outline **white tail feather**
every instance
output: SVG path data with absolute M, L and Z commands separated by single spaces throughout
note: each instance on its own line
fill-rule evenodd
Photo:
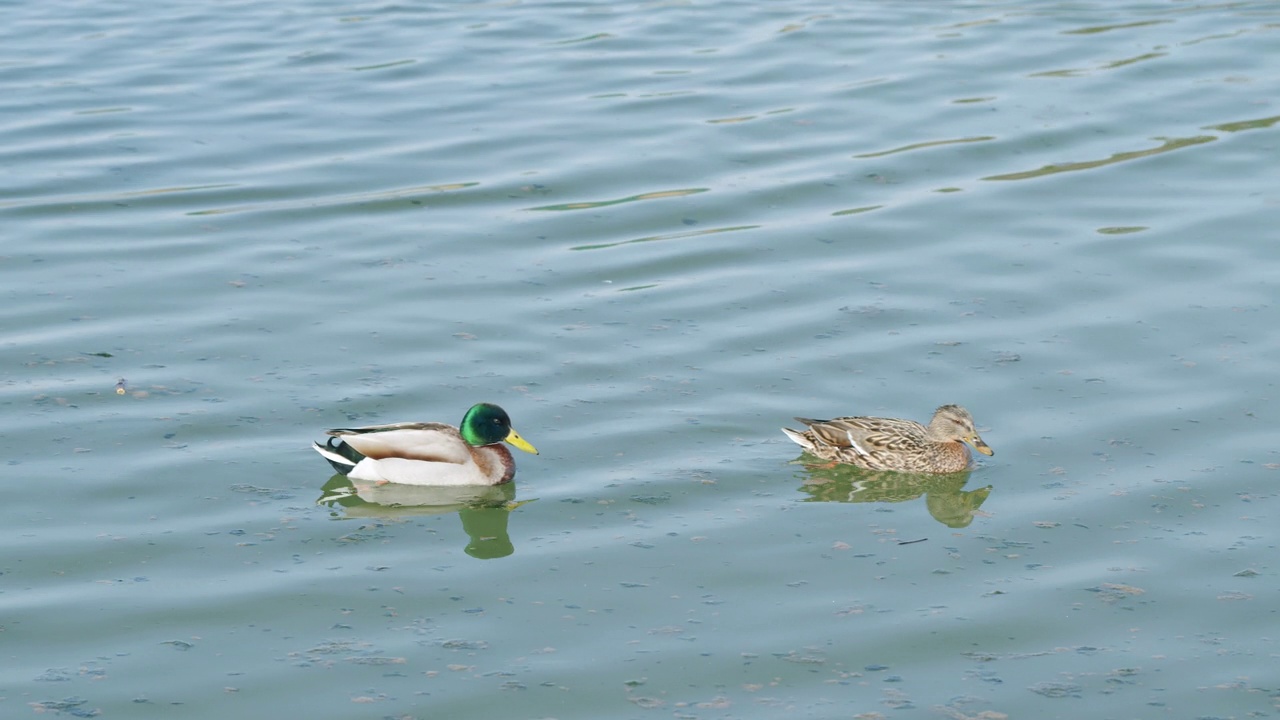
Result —
M 332 451 L 318 443 L 313 443 L 313 448 L 320 454 L 332 463 L 336 463 L 351 468 L 355 467 L 355 463 L 349 459 L 339 454 Z
M 800 432 L 787 428 L 781 428 L 782 432 L 795 443 L 806 449 L 813 449 L 813 443 Z

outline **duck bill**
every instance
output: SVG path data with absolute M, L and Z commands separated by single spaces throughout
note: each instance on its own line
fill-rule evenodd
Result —
M 534 446 L 524 439 L 512 428 L 509 433 L 504 439 L 504 441 L 521 450 L 535 455 L 539 453 Z
M 978 452 L 988 456 L 993 456 L 994 452 L 979 436 L 974 436 L 970 441 L 975 450 Z

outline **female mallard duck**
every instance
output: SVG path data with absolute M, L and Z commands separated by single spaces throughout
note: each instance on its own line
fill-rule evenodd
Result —
M 496 485 L 510 481 L 515 475 L 515 463 L 504 441 L 526 452 L 537 454 L 537 450 L 513 429 L 508 415 L 500 406 L 481 402 L 470 408 L 458 428 L 442 423 L 402 423 L 326 431 L 330 437 L 325 445 L 313 442 L 313 447 L 340 473 L 354 480 L 429 486 Z
M 853 465 L 869 470 L 941 473 L 959 472 L 969 468 L 970 455 L 964 443 L 968 443 L 980 453 L 990 456 L 994 451 L 980 438 L 969 411 L 957 405 L 945 405 L 937 409 L 927 427 L 911 420 L 871 417 L 842 417 L 829 420 L 794 418 L 808 427 L 804 432 L 782 428 L 788 437 L 809 452 L 823 459 Z

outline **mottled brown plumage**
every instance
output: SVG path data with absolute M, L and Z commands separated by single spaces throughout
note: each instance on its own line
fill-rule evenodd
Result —
M 794 418 L 808 427 L 802 432 L 783 427 L 783 433 L 816 457 L 872 470 L 935 473 L 959 472 L 968 468 L 971 460 L 966 443 L 985 455 L 994 454 L 976 431 L 971 414 L 959 405 L 945 405 L 937 409 L 927 427 L 910 420 L 873 417 L 842 417 L 829 420 L 817 420 L 798 417 Z

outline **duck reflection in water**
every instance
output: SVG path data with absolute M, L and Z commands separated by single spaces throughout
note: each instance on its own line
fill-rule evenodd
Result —
M 963 489 L 971 475 L 970 471 L 942 474 L 869 471 L 849 465 L 809 465 L 798 460 L 794 463 L 803 465 L 807 471 L 799 490 L 809 495 L 804 502 L 831 502 L 862 503 L 875 502 L 896 503 L 908 501 L 924 496 L 927 509 L 933 518 L 947 527 L 963 528 L 969 525 L 993 489 L 990 485 L 967 491 Z
M 322 488 L 322 494 L 316 502 L 331 508 L 348 518 L 391 519 L 457 513 L 468 538 L 465 553 L 479 559 L 501 558 L 513 554 L 515 549 L 507 531 L 511 511 L 533 500 L 515 501 L 515 483 L 490 486 L 419 486 L 389 483 L 378 484 L 356 483 L 341 474 L 332 477 Z

